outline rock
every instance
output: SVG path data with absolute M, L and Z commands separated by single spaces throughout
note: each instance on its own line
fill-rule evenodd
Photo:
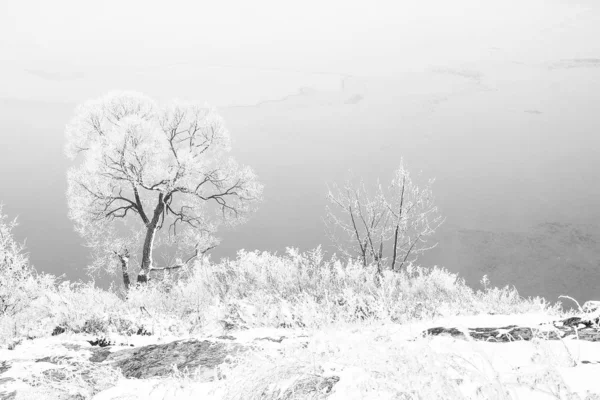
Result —
M 11 391 L 13 392 L 0 392 L 0 400 L 12 400 L 16 399 L 16 391 Z
M 544 324 L 542 324 L 537 327 L 520 327 L 516 325 L 494 328 L 468 328 L 466 332 L 460 330 L 456 328 L 437 327 L 428 329 L 422 333 L 423 336 L 430 335 L 438 336 L 443 335 L 465 338 L 465 332 L 474 340 L 478 340 L 496 342 L 509 342 L 521 340 L 529 341 L 535 337 L 548 340 L 555 340 L 568 338 L 595 342 L 600 340 L 600 335 L 599 318 L 587 318 L 574 316 L 562 320 L 550 322 L 553 326 L 554 330 L 542 329 Z
M 559 327 L 574 328 L 580 329 L 593 327 L 594 325 L 598 325 L 598 318 L 594 319 L 588 319 L 580 317 L 570 317 L 564 320 L 558 321 L 553 323 L 555 327 Z
M 91 346 L 106 347 L 117 345 L 117 343 L 109 340 L 105 338 L 98 338 L 95 340 L 87 340 L 87 341 Z M 124 343 L 120 343 L 119 346 L 128 346 L 135 347 L 133 346 L 135 345 L 131 344 L 128 345 Z
M 14 350 L 17 346 L 21 344 L 23 340 L 22 338 L 12 339 L 8 344 L 7 347 L 8 350 Z
M 95 349 L 91 349 L 92 353 L 92 355 L 89 359 L 89 361 L 97 363 L 105 361 L 111 353 L 110 349 L 108 348 L 93 348 Z
M 46 362 L 54 364 L 58 364 L 62 362 L 63 361 L 67 361 L 72 359 L 71 357 L 63 356 L 53 357 L 55 356 L 49 356 L 38 359 L 36 359 L 35 362 Z
M 9 362 L 5 361 L 0 361 L 0 374 L 4 374 L 3 373 L 8 371 L 11 367 L 11 365 Z
M 151 336 L 152 334 L 152 333 L 148 331 L 142 326 L 136 331 L 136 335 L 145 336 Z
M 98 339 L 90 341 L 88 340 L 87 342 L 91 345 L 93 346 L 106 347 L 114 345 L 115 344 L 111 342 L 105 338 L 98 338 Z
M 9 362 L 5 361 L 0 361 L 0 375 L 5 373 L 6 372 L 11 368 L 11 364 Z M 0 391 L 0 400 L 5 400 L 12 399 L 16 396 L 16 392 L 9 392 L 11 393 Z M 12 378 L 1 378 L 0 381 L 0 385 L 2 385 L 15 380 Z
M 82 348 L 82 346 L 78 344 L 70 343 L 63 343 L 62 346 L 67 349 L 69 350 L 78 351 Z
M 90 360 L 96 362 L 103 361 L 121 369 L 123 375 L 127 378 L 136 378 L 141 379 L 167 376 L 174 372 L 173 365 L 180 371 L 187 369 L 191 372 L 198 371 L 200 381 L 208 382 L 214 380 L 214 371 L 217 366 L 227 361 L 228 357 L 246 349 L 242 345 L 217 342 L 213 342 L 206 340 L 180 340 L 169 343 L 145 346 L 134 349 L 128 349 L 112 352 L 95 353 Z
M 56 326 L 52 332 L 51 336 L 56 336 L 61 334 L 65 332 L 66 332 L 66 328 L 63 326 Z
M 0 392 L 0 400 L 12 400 L 16 398 L 16 391 L 9 392 L 1 391 Z M 11 364 L 5 361 L 0 361 L 0 375 L 6 372 L 11 368 Z M 9 377 L 5 378 L 0 378 L 0 385 L 4 385 L 5 384 L 14 381 L 14 379 Z
M 269 337 L 265 337 L 259 338 L 254 339 L 254 340 L 259 341 L 269 341 L 273 342 L 280 343 L 285 339 L 286 339 L 286 336 L 282 336 L 278 338 L 277 339 Z
M 12 400 L 16 398 L 16 391 L 9 392 L 1 391 L 0 392 L 0 400 Z M 11 368 L 11 364 L 5 361 L 0 361 L 0 375 L 6 372 Z M 14 381 L 14 379 L 9 377 L 7 378 L 1 378 L 0 381 L 0 385 L 3 385 L 10 382 Z
M 475 340 L 479 340 L 493 342 L 509 342 L 519 340 L 531 340 L 533 336 L 533 332 L 531 328 L 525 327 L 518 327 L 515 325 L 511 326 L 496 328 L 469 328 L 468 330 L 469 336 Z M 424 335 L 433 335 L 437 336 L 442 335 L 449 335 L 453 337 L 458 337 L 465 338 L 465 333 L 457 328 L 449 328 L 438 327 L 434 328 L 431 328 L 424 332 Z
M 464 332 L 456 328 L 455 328 L 434 327 L 436 328 L 431 328 L 421 334 L 424 336 L 429 335 L 438 336 L 442 336 L 442 335 L 446 336 L 448 335 L 452 337 L 465 337 Z

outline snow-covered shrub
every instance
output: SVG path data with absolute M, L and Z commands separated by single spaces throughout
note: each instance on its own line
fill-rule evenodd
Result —
M 17 330 L 22 335 L 47 336 L 58 326 L 68 332 L 94 334 L 98 333 L 172 335 L 184 335 L 200 333 L 213 333 L 221 327 L 302 327 L 319 329 L 330 325 L 384 321 L 401 323 L 444 316 L 467 315 L 482 313 L 522 313 L 537 311 L 556 313 L 558 309 L 541 299 L 522 299 L 514 289 L 486 286 L 483 291 L 473 291 L 457 275 L 439 267 L 428 268 L 410 265 L 400 272 L 385 271 L 376 285 L 377 267 L 350 262 L 344 263 L 335 257 L 325 259 L 320 248 L 305 252 L 290 248 L 283 254 L 240 251 L 235 259 L 213 263 L 206 257 L 198 260 L 176 279 L 152 279 L 147 285 L 133 285 L 124 300 L 112 290 L 102 290 L 93 284 L 64 282 L 57 286 L 51 279 L 32 274 L 19 282 L 24 289 L 13 295 L 36 294 L 27 301 L 20 301 L 28 306 L 18 310 L 15 318 L 3 320 L 1 335 L 14 337 Z
M 16 220 L 9 221 L 0 204 L 0 343 L 20 335 L 24 324 L 30 319 L 37 321 L 38 317 L 34 311 L 37 300 L 53 287 L 55 280 L 53 276 L 46 274 L 39 274 L 30 266 L 28 258 L 24 251 L 24 245 L 14 240 L 13 230 L 17 225 Z
M 512 289 L 487 288 L 482 292 L 475 292 L 457 275 L 439 267 L 428 268 L 410 265 L 400 272 L 385 271 L 379 285 L 375 284 L 376 266 L 365 267 L 359 263 L 343 263 L 334 257 L 325 259 L 320 248 L 303 253 L 289 247 L 284 255 L 268 253 L 240 251 L 235 259 L 214 263 L 205 258 L 197 262 L 179 282 L 169 282 L 168 294 L 164 292 L 160 283 L 134 289 L 129 295 L 129 303 L 136 307 L 144 306 L 156 314 L 178 316 L 189 324 L 195 319 L 198 328 L 215 319 L 229 320 L 247 326 L 276 326 L 319 327 L 333 323 L 375 320 L 389 320 L 400 322 L 442 316 L 473 314 L 483 312 L 507 313 L 549 309 L 549 305 L 539 299 L 523 299 Z
M 17 225 L 16 220 L 11 221 L 7 221 L 7 216 L 2 213 L 2 206 L 0 206 L 0 316 L 5 315 L 13 315 L 19 312 L 21 308 L 28 299 L 28 295 L 34 294 L 21 290 L 31 286 L 30 278 L 32 277 L 32 272 L 26 255 L 24 252 L 24 245 L 16 242 L 13 236 L 13 230 Z

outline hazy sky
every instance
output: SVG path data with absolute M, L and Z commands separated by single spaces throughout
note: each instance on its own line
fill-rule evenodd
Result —
M 557 38 L 571 41 L 573 53 L 599 45 L 595 43 L 578 43 L 572 38 L 591 39 L 589 19 L 599 16 L 590 12 L 593 1 L 506 0 L 502 1 L 461 0 L 455 1 L 430 0 L 418 1 L 253 1 L 116 1 L 88 2 L 59 0 L 51 1 L 4 1 L 0 10 L 0 57 L 7 62 L 32 62 L 56 67 L 96 67 L 122 65 L 166 64 L 180 61 L 201 60 L 207 63 L 292 68 L 376 75 L 392 75 L 397 68 L 405 66 L 418 67 L 430 61 L 481 61 L 488 48 L 510 46 L 506 51 L 518 56 L 532 56 L 530 49 L 536 47 L 534 56 L 543 57 L 554 52 Z
M 66 216 L 66 171 L 70 162 L 63 156 L 64 126 L 72 116 L 75 105 L 115 89 L 139 90 L 161 101 L 179 96 L 219 106 L 233 137 L 235 156 L 255 168 L 265 185 L 265 202 L 251 223 L 227 235 L 214 257 L 231 256 L 240 248 L 282 251 L 287 246 L 312 247 L 324 242 L 323 224 L 326 184 L 342 180 L 350 167 L 369 180 L 388 179 L 402 156 L 410 169 L 438 179 L 433 189 L 447 222 L 439 236 L 447 239 L 431 260 L 462 272 L 478 263 L 510 266 L 513 276 L 496 275 L 507 282 L 515 282 L 514 268 L 524 263 L 563 263 L 542 258 L 532 261 L 545 235 L 527 230 L 539 223 L 589 224 L 591 233 L 600 226 L 600 212 L 596 206 L 600 191 L 600 121 L 596 106 L 600 103 L 600 4 L 595 1 L 554 0 L 362 1 L 245 2 L 215 1 L 114 1 L 90 2 L 56 0 L 0 2 L 0 200 L 6 204 L 6 212 L 20 217 L 19 240 L 27 237 L 32 259 L 39 269 L 81 278 L 87 252 Z M 486 256 L 467 254 L 479 245 L 477 230 L 519 233 L 494 243 L 515 241 L 529 246 L 509 260 L 496 253 Z M 600 256 L 584 246 L 555 238 L 548 242 L 578 252 L 564 263 L 599 263 Z M 600 281 L 587 280 L 583 296 L 592 296 Z M 544 282 L 545 293 L 556 295 L 556 287 Z M 565 280 L 556 272 L 555 282 Z

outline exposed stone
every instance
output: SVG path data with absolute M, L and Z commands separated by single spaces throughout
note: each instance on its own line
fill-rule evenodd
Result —
M 12 339 L 8 344 L 7 347 L 8 350 L 14 350 L 17 346 L 21 344 L 23 340 L 23 338 Z
M 152 334 L 152 333 L 146 330 L 145 327 L 141 326 L 136 332 L 136 335 L 145 336 L 151 336 Z
M 93 346 L 106 347 L 114 345 L 115 344 L 111 342 L 105 338 L 98 338 L 98 339 L 90 341 L 88 340 L 87 342 L 91 345 Z
M 492 342 L 507 342 L 519 340 L 531 340 L 533 333 L 530 327 L 518 327 L 515 325 L 497 328 L 469 328 L 468 331 L 470 337 L 476 340 L 480 340 Z M 424 332 L 424 335 L 449 335 L 453 337 L 458 337 L 465 338 L 465 333 L 457 328 L 451 328 L 437 327 L 435 328 L 431 328 Z
M 455 328 L 434 327 L 436 328 L 431 328 L 424 332 L 423 335 L 433 335 L 437 336 L 444 335 L 449 335 L 453 337 L 465 337 L 464 333 L 456 328 Z
M 11 364 L 9 362 L 5 361 L 0 361 L 0 374 L 2 374 L 7 371 L 11 368 Z
M 73 343 L 64 343 L 61 345 L 67 349 L 77 351 L 81 349 L 82 347 L 81 345 Z
M 219 365 L 226 362 L 229 355 L 234 355 L 241 351 L 245 351 L 244 347 L 238 344 L 228 344 L 220 342 L 213 342 L 206 340 L 182 340 L 164 344 L 158 344 L 140 347 L 135 349 L 128 349 L 100 354 L 96 352 L 89 361 L 104 361 L 120 369 L 126 378 L 136 378 L 141 379 L 167 376 L 173 372 L 173 365 L 179 370 L 186 369 L 191 372 L 198 372 L 198 378 L 203 381 L 212 381 L 214 377 L 214 369 Z
M 12 400 L 16 398 L 16 391 L 9 392 L 1 391 L 0 392 L 0 400 Z M 11 368 L 11 364 L 6 361 L 0 361 L 0 374 L 2 374 L 6 372 Z M 14 381 L 14 379 L 9 377 L 5 378 L 1 378 L 0 381 L 0 385 L 3 385 L 10 382 Z
M 93 348 L 92 350 L 91 348 L 92 354 L 92 355 L 89 359 L 89 361 L 94 362 L 101 362 L 105 361 L 107 357 L 111 354 L 111 352 L 109 348 Z
M 94 340 L 90 340 L 86 341 L 92 346 L 105 347 L 114 346 L 118 344 L 109 340 L 105 338 L 98 338 Z M 119 346 L 126 346 L 135 347 L 133 346 L 135 345 L 131 344 L 120 343 Z
M 16 399 L 16 396 L 17 392 L 15 391 L 11 391 L 13 392 L 0 392 L 0 400 L 12 400 Z
M 56 336 L 61 334 L 65 332 L 66 332 L 66 328 L 63 326 L 56 326 L 52 332 L 51 336 Z
M 562 320 L 550 322 L 553 326 L 554 330 L 541 329 L 543 324 L 538 327 L 521 327 L 514 325 L 502 327 L 480 328 L 468 328 L 467 332 L 471 339 L 494 342 L 509 342 L 521 340 L 529 341 L 535 337 L 550 340 L 555 340 L 568 338 L 572 338 L 589 341 L 600 341 L 600 335 L 599 318 L 588 318 L 575 316 Z M 458 337 L 465 338 L 465 332 L 455 328 L 436 327 L 425 330 L 422 335 L 449 335 L 453 337 Z
M 54 356 L 49 356 L 45 357 L 35 360 L 37 362 L 46 362 L 54 364 L 57 364 L 61 362 L 62 361 L 71 360 L 71 357 L 61 356 L 56 357 Z
M 280 343 L 285 339 L 286 339 L 286 336 L 282 336 L 278 338 L 277 339 L 269 337 L 257 338 L 253 340 L 262 341 L 269 341 L 273 342 Z

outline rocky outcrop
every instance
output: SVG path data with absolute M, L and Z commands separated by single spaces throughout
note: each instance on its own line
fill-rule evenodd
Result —
M 0 391 L 0 400 L 12 400 L 16 399 L 17 392 L 16 391 L 6 392 Z
M 16 398 L 16 391 L 8 391 L 2 390 L 2 386 L 7 383 L 15 380 L 12 378 L 0 378 L 0 400 L 11 400 Z M 0 361 L 0 376 L 11 368 L 11 364 L 5 361 Z
M 521 340 L 529 340 L 536 338 L 549 340 L 570 339 L 575 339 L 595 342 L 600 340 L 600 321 L 599 317 L 574 316 L 566 319 L 555 321 L 548 324 L 541 324 L 536 327 L 528 327 L 513 325 L 501 327 L 469 328 L 465 330 L 454 328 L 436 327 L 428 329 L 423 332 L 423 336 L 431 335 L 435 336 L 446 335 L 453 337 L 466 338 L 468 334 L 471 339 L 492 342 L 509 342 Z
M 180 340 L 165 344 L 157 344 L 112 352 L 107 348 L 95 351 L 89 361 L 95 362 L 105 362 L 114 367 L 119 367 L 126 378 L 136 378 L 140 379 L 167 376 L 173 373 L 175 367 L 181 371 L 186 369 L 191 372 L 196 371 L 201 381 L 213 381 L 215 374 L 215 368 L 240 352 L 247 349 L 241 345 L 234 343 L 227 343 L 205 340 Z
M 141 379 L 169 378 L 175 370 L 194 374 L 194 381 L 200 383 L 213 382 L 220 378 L 218 366 L 232 361 L 248 350 L 267 351 L 278 357 L 282 351 L 281 346 L 291 344 L 292 346 L 305 344 L 307 336 L 294 334 L 287 336 L 277 334 L 265 336 L 264 330 L 260 335 L 235 335 L 230 334 L 198 339 L 186 339 L 170 342 L 131 347 L 134 344 L 123 344 L 116 340 L 101 338 L 89 341 L 87 336 L 73 342 L 63 342 L 59 339 L 41 339 L 46 345 L 47 354 L 27 342 L 22 356 L 9 352 L 16 357 L 12 360 L 0 360 L 0 400 L 19 398 L 40 398 L 29 396 L 28 386 L 37 385 L 40 379 L 47 383 L 57 385 L 46 389 L 55 391 L 66 399 L 71 399 L 68 395 L 73 390 L 88 397 L 109 389 L 111 385 L 116 384 L 121 377 Z M 312 393 L 330 393 L 336 381 L 336 377 L 311 376 L 295 383 L 294 390 L 312 396 Z M 31 368 L 36 371 L 34 375 L 21 376 L 20 372 L 13 372 L 13 364 L 32 363 L 38 364 Z M 282 394 L 290 398 L 287 387 Z M 33 350 L 32 357 L 26 357 Z M 22 365 L 15 370 L 23 370 Z M 69 389 L 62 390 L 61 386 Z

